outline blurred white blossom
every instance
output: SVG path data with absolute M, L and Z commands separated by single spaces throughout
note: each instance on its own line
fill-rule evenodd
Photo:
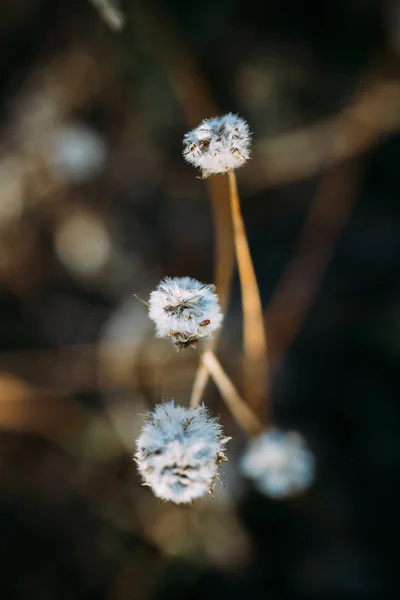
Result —
M 183 155 L 187 161 L 202 170 L 203 178 L 213 174 L 223 173 L 241 166 L 249 159 L 251 138 L 247 122 L 235 114 L 230 113 L 224 116 L 203 120 L 198 127 L 186 134 L 183 142 L 184 148 Z
M 70 123 L 59 127 L 50 135 L 44 152 L 46 160 L 53 169 L 55 173 L 59 173 L 61 177 L 70 183 L 83 183 L 90 180 L 101 172 L 105 165 L 108 152 L 107 146 L 103 138 L 94 130 L 82 124 L 74 123 Z
M 249 444 L 241 460 L 240 466 L 243 474 L 254 482 L 255 486 L 265 495 L 275 498 L 281 498 L 296 494 L 308 488 L 314 479 L 315 469 L 315 460 L 301 435 L 295 432 L 285 432 L 275 429 L 271 429 L 250 440 Z
M 154 322 L 156 326 L 156 333 L 158 337 L 170 337 L 178 350 L 190 346 L 195 346 L 199 339 L 210 337 L 221 325 L 223 317 L 214 285 L 204 284 L 190 277 L 172 278 L 166 277 L 150 295 L 149 306 L 149 316 Z
M 25 173 L 23 161 L 18 156 L 7 155 L 0 159 L 0 227 L 7 225 L 16 220 L 22 215 L 24 206 L 24 177 Z
M 154 412 L 148 414 L 140 435 L 136 442 L 137 450 L 135 457 L 139 471 L 143 478 L 145 485 L 150 486 L 157 497 L 179 504 L 189 502 L 204 495 L 208 492 L 212 493 L 221 463 L 227 458 L 224 453 L 226 444 L 229 439 L 223 436 L 222 429 L 215 418 L 210 417 L 208 410 L 203 406 L 188 408 L 177 405 L 171 400 L 156 406 Z
M 109 234 L 103 222 L 96 213 L 80 208 L 69 212 L 61 221 L 55 231 L 54 241 L 57 254 L 62 263 L 67 267 L 70 272 L 79 277 L 94 277 L 105 267 L 112 253 L 112 246 Z

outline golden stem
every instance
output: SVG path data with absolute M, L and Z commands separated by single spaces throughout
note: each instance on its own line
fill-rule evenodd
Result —
M 243 311 L 244 362 L 245 388 L 245 396 L 249 403 L 257 410 L 261 409 L 262 400 L 267 396 L 267 348 L 262 307 L 259 291 L 249 247 L 239 200 L 235 172 L 232 170 L 228 172 L 230 191 L 230 198 L 235 247 L 240 281 Z
M 225 313 L 227 308 L 233 275 L 234 267 L 234 259 L 233 240 L 231 216 L 228 194 L 228 190 L 225 177 L 217 175 L 208 180 L 213 212 L 215 255 L 214 269 L 216 286 L 222 311 Z M 190 407 L 195 407 L 201 402 L 209 377 L 208 371 L 204 364 L 200 360 L 193 385 L 190 403 Z M 213 352 L 216 348 L 221 330 L 219 330 L 214 337 L 208 344 L 207 348 Z
M 209 373 L 207 368 L 204 363 L 200 361 L 195 377 L 193 384 L 190 401 L 190 407 L 194 408 L 200 404 L 202 398 L 209 379 Z M 208 348 L 211 352 L 214 350 L 216 345 L 215 338 L 210 342 Z
M 259 420 L 250 408 L 242 399 L 230 379 L 227 375 L 213 352 L 206 350 L 202 356 L 202 362 L 206 367 L 233 417 L 238 424 L 248 435 L 252 436 L 260 434 L 263 430 L 263 426 Z

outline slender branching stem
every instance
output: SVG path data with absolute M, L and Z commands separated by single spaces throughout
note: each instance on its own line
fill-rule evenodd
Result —
M 235 420 L 238 424 L 248 435 L 252 436 L 260 434 L 263 429 L 262 423 L 260 421 L 248 405 L 243 400 L 230 379 L 224 370 L 213 352 L 206 350 L 202 356 L 202 362 L 206 367 L 211 376 L 223 399 Z
M 267 347 L 262 306 L 258 287 L 241 210 L 235 173 L 232 169 L 228 174 L 230 189 L 230 199 L 234 239 L 241 289 L 243 313 L 245 395 L 246 399 L 256 410 L 260 410 L 263 401 L 266 397 L 267 385 Z
M 231 215 L 229 200 L 229 192 L 225 176 L 218 175 L 207 180 L 209 182 L 214 183 L 209 188 L 212 203 L 215 246 L 215 264 L 214 268 L 215 276 L 215 281 L 222 311 L 226 312 L 229 299 L 234 268 L 234 252 Z M 209 372 L 201 360 L 196 373 L 190 401 L 190 406 L 195 407 L 201 402 L 209 377 Z M 221 330 L 218 330 L 213 338 L 208 344 L 207 348 L 213 352 L 216 348 Z

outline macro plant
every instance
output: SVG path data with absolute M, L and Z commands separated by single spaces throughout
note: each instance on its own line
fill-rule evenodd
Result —
M 149 486 L 157 497 L 179 504 L 189 503 L 209 492 L 213 494 L 221 463 L 226 460 L 225 446 L 229 438 L 224 436 L 221 427 L 201 402 L 208 376 L 212 378 L 221 396 L 235 420 L 250 438 L 240 463 L 241 472 L 263 493 L 275 498 L 283 498 L 293 493 L 299 493 L 310 485 L 314 476 L 314 459 L 301 436 L 295 432 L 284 433 L 274 426 L 266 408 L 268 404 L 267 385 L 267 347 L 261 300 L 242 215 L 235 174 L 235 169 L 243 166 L 250 156 L 250 132 L 247 122 L 230 112 L 226 116 L 203 120 L 200 125 L 185 135 L 183 155 L 188 162 L 201 170 L 203 179 L 212 175 L 228 174 L 233 235 L 241 289 L 244 329 L 244 400 L 221 365 L 214 351 L 223 316 L 215 285 L 202 283 L 188 276 L 163 279 L 151 293 L 148 304 L 149 317 L 154 323 L 157 337 L 170 339 L 178 351 L 190 347 L 196 348 L 199 340 L 208 340 L 208 344 L 202 352 L 189 407 L 180 406 L 171 401 L 161 403 L 145 416 L 145 421 L 137 442 L 136 461 L 145 486 Z
M 244 370 L 246 399 L 257 409 L 261 407 L 264 399 L 267 385 L 266 373 L 267 369 L 267 348 L 261 300 L 241 210 L 235 173 L 235 169 L 242 167 L 250 157 L 250 145 L 251 139 L 248 123 L 237 115 L 230 113 L 224 116 L 204 120 L 194 129 L 183 137 L 183 156 L 187 161 L 200 169 L 204 178 L 214 174 L 227 173 L 229 182 L 231 213 L 237 262 L 241 287 L 244 321 Z M 200 403 L 207 379 L 203 379 L 202 385 L 196 387 L 197 394 L 192 396 L 192 405 Z

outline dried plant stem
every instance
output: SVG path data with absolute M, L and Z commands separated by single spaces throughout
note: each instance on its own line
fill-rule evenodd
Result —
M 245 397 L 256 410 L 260 409 L 262 401 L 266 396 L 267 384 L 267 346 L 264 325 L 262 306 L 259 291 L 249 247 L 240 205 L 235 174 L 233 170 L 228 173 L 230 189 L 230 199 L 235 248 L 241 288 L 243 312 L 244 349 Z
M 229 202 L 229 196 L 225 177 L 218 175 L 209 179 L 209 190 L 212 202 L 215 246 L 215 264 L 214 269 L 216 286 L 222 310 L 225 314 L 229 299 L 234 267 L 234 251 L 231 216 Z M 193 385 L 190 402 L 190 406 L 195 407 L 200 403 L 209 379 L 209 374 L 207 369 L 204 364 L 200 361 Z M 214 351 L 218 342 L 220 329 L 208 345 L 208 349 Z
M 193 384 L 191 396 L 190 401 L 190 406 L 193 408 L 197 407 L 200 403 L 207 385 L 209 377 L 209 373 L 207 368 L 204 363 L 200 361 Z M 210 343 L 208 347 L 209 351 L 214 351 L 216 346 L 216 337 Z
M 215 255 L 214 264 L 215 282 L 222 311 L 225 313 L 228 305 L 234 269 L 234 244 L 230 206 L 229 199 L 229 189 L 227 183 L 226 177 L 222 175 L 216 175 L 208 180 L 209 193 L 211 201 L 214 230 L 214 237 Z
M 136 294 L 134 293 L 133 295 L 137 300 L 143 304 L 148 307 L 150 307 L 150 306 L 149 302 L 146 301 L 142 299 Z
M 206 350 L 202 356 L 202 362 L 205 366 L 210 374 L 222 397 L 235 420 L 249 436 L 257 435 L 262 432 L 263 428 L 262 424 L 250 408 L 242 399 L 231 381 L 223 369 L 213 352 Z

